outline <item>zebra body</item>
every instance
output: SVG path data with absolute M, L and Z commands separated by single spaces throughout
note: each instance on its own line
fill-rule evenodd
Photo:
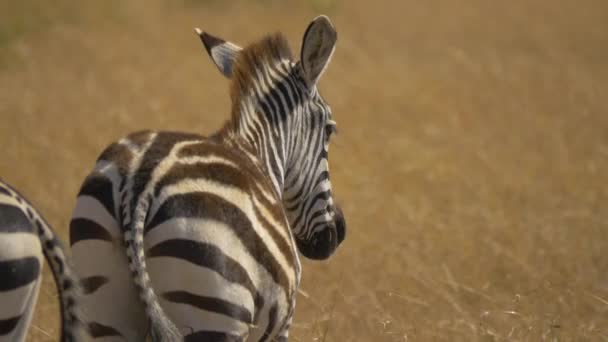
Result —
M 302 66 L 291 61 L 286 41 L 279 35 L 270 36 L 244 49 L 199 31 L 207 51 L 220 70 L 232 80 L 233 111 L 231 120 L 216 134 L 208 138 L 189 133 L 145 131 L 134 133 L 109 146 L 98 159 L 95 169 L 86 179 L 79 194 L 70 227 L 70 239 L 77 269 L 83 279 L 87 319 L 92 337 L 107 340 L 143 341 L 149 333 L 153 341 L 272 341 L 287 340 L 301 274 L 298 250 L 309 258 L 324 259 L 331 254 L 344 237 L 345 227 L 341 212 L 333 202 L 328 174 L 327 151 L 329 136 L 334 126 L 329 109 L 316 91 L 316 82 L 331 56 L 335 42 L 335 31 L 326 17 L 319 17 L 311 23 L 304 38 Z
M 61 315 L 61 341 L 78 341 L 84 338 L 76 308 L 79 291 L 79 283 L 71 269 L 61 244 L 53 230 L 35 208 L 11 186 L 0 180 L 0 338 L 0 342 L 8 342 L 25 341 L 35 307 L 41 282 L 41 274 L 44 258 L 48 261 L 56 283 L 60 299 Z

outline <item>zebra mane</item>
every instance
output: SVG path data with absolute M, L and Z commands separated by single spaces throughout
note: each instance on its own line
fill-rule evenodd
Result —
M 269 65 L 275 65 L 282 61 L 286 60 L 293 61 L 293 55 L 288 43 L 282 33 L 278 32 L 277 33 L 268 35 L 256 42 L 249 45 L 239 52 L 234 64 L 233 69 L 232 81 L 230 89 L 230 93 L 232 102 L 232 120 L 235 124 L 239 120 L 240 106 L 243 99 L 251 94 L 251 90 L 258 77 L 257 71 L 264 70 Z

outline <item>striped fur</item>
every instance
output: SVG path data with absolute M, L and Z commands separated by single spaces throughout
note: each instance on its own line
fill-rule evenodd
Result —
M 80 341 L 84 336 L 76 306 L 79 294 L 79 283 L 69 264 L 61 244 L 53 230 L 35 208 L 11 186 L 0 180 L 0 304 L 0 341 L 25 341 L 27 330 L 31 322 L 41 282 L 41 273 L 44 257 L 49 264 L 58 289 L 61 311 L 61 341 Z
M 329 108 L 318 93 L 315 83 L 332 55 L 325 48 L 335 43 L 335 31 L 325 16 L 314 20 L 304 37 L 303 48 L 323 51 L 306 51 L 307 63 L 294 63 L 285 39 L 279 34 L 269 36 L 244 49 L 202 32 L 200 36 L 209 54 L 220 70 L 232 80 L 231 93 L 233 105 L 231 120 L 211 138 L 189 133 L 146 131 L 134 133 L 109 146 L 101 155 L 94 170 L 85 181 L 79 194 L 70 229 L 70 237 L 77 268 L 85 283 L 85 305 L 93 337 L 142 342 L 148 333 L 153 341 L 287 341 L 301 274 L 298 250 L 306 257 L 320 260 L 329 257 L 344 238 L 345 226 L 342 214 L 333 201 L 327 159 L 329 137 L 335 126 Z

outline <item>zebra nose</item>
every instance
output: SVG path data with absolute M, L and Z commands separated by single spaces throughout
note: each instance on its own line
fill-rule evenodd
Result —
M 313 233 L 311 237 L 307 239 L 296 238 L 296 243 L 300 252 L 307 258 L 315 260 L 323 260 L 328 258 L 333 253 L 337 246 L 336 235 L 333 231 L 333 227 L 327 227 L 327 229 L 323 229 Z
M 335 210 L 335 216 L 334 221 L 336 229 L 338 241 L 336 242 L 339 244 L 344 240 L 346 233 L 346 224 L 345 219 L 343 213 L 341 209 L 338 205 L 336 205 Z

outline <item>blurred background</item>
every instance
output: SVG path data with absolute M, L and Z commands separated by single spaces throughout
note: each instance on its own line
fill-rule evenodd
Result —
M 310 20 L 321 12 L 331 16 L 339 33 L 338 48 L 319 88 L 332 107 L 340 131 L 331 144 L 332 181 L 349 225 L 348 238 L 336 254 L 326 262 L 304 262 L 304 274 L 291 341 L 608 341 L 608 2 L 604 0 L 542 1 L 431 0 L 427 1 L 355 0 L 276 1 L 162 0 L 49 1 L 0 1 L 0 175 L 18 188 L 35 203 L 67 242 L 67 227 L 78 188 L 104 146 L 133 130 L 148 128 L 212 133 L 229 117 L 228 83 L 211 63 L 193 30 L 196 26 L 242 45 L 273 31 L 283 31 L 298 55 L 301 37 Z M 47 273 L 29 341 L 57 341 L 58 311 L 53 282 Z

